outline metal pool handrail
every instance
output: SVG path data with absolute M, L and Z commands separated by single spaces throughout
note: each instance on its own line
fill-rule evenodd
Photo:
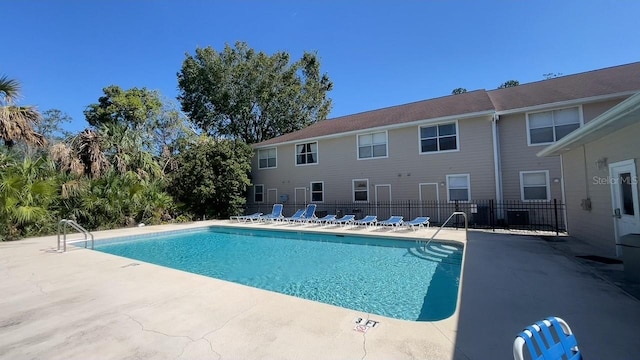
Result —
M 71 244 L 81 242 L 85 242 L 85 248 L 87 248 L 87 244 L 90 236 L 91 244 L 91 249 L 94 249 L 94 238 L 93 234 L 72 220 L 63 219 L 58 223 L 57 244 L 57 250 L 60 251 L 61 243 L 60 239 L 60 235 L 61 225 L 63 226 L 63 252 L 66 252 L 66 247 L 67 243 Z M 71 241 L 67 242 L 66 235 L 67 237 L 67 225 L 71 226 L 71 227 L 80 232 L 84 234 L 84 240 L 79 240 Z
M 467 215 L 465 212 L 457 211 L 452 213 L 449 217 L 438 229 L 424 245 L 424 249 L 430 243 L 443 228 L 455 215 L 463 215 L 465 223 L 465 240 L 468 241 L 468 220 Z

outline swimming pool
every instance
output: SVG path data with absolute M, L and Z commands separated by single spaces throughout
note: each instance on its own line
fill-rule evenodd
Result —
M 100 241 L 96 243 L 95 250 L 272 291 L 360 311 L 406 320 L 431 321 L 443 319 L 452 315 L 456 306 L 463 248 L 461 244 L 432 242 L 427 249 L 413 241 L 376 237 L 290 231 L 258 230 L 215 226 L 202 229 Z

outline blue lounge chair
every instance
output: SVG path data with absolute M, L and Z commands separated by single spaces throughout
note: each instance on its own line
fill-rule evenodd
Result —
M 354 221 L 355 217 L 355 215 L 344 215 L 344 216 L 338 219 L 331 221 L 331 224 L 341 225 L 344 226 Z
M 245 222 L 249 221 L 254 222 L 255 220 L 259 220 L 263 213 L 261 212 L 257 212 L 249 215 L 239 216 L 233 216 L 229 218 L 231 219 L 235 219 L 239 222 L 241 221 Z
M 429 227 L 430 225 L 430 217 L 417 217 L 411 221 L 403 222 L 403 226 L 407 226 L 411 228 L 411 229 L 415 231 L 417 226 L 418 227 Z
M 283 217 L 282 212 L 283 208 L 283 204 L 274 204 L 273 207 L 272 213 L 260 217 L 259 221 L 273 221 Z
M 301 218 L 305 211 L 305 209 L 298 209 L 292 216 L 288 217 L 283 217 L 276 219 L 277 221 L 284 222 L 294 221 L 295 220 Z
M 566 322 L 560 318 L 556 317 L 549 317 L 525 328 L 514 340 L 513 349 L 514 360 L 522 360 L 525 358 L 523 352 L 525 343 L 529 352 L 529 358 L 533 360 L 554 360 L 556 359 L 581 360 L 582 356 L 578 348 L 577 341 L 570 328 Z
M 318 206 L 315 204 L 308 204 L 305 210 L 300 218 L 296 219 L 292 219 L 291 221 L 298 222 L 307 222 L 312 221 L 312 220 L 317 218 L 315 215 L 316 206 Z
M 311 220 L 311 222 L 321 224 L 328 224 L 336 220 L 336 215 L 329 214 L 321 218 L 318 218 Z
M 394 228 L 394 231 L 400 226 L 403 224 L 403 216 L 391 216 L 389 219 L 377 222 L 377 225 L 384 226 L 390 226 Z
M 363 218 L 359 220 L 355 220 L 352 224 L 356 226 L 357 226 L 361 225 L 366 227 L 375 225 L 377 222 L 377 216 L 375 215 L 368 215 Z

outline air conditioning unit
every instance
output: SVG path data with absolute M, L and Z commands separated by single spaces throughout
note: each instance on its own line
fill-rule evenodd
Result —
M 520 225 L 529 225 L 529 211 L 527 210 L 507 210 L 507 222 L 509 226 Z

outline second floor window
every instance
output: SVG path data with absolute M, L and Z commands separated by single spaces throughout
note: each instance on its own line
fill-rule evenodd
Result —
M 262 149 L 258 150 L 259 166 L 260 169 L 271 168 L 276 168 L 277 162 L 276 163 L 277 152 L 276 148 L 271 148 L 269 149 Z
M 439 152 L 444 151 L 458 150 L 457 127 L 457 123 L 451 123 L 441 124 L 430 126 L 420 127 L 420 152 L 423 153 Z
M 563 109 L 527 114 L 528 136 L 530 145 L 545 144 L 552 143 L 559 140 L 580 127 L 581 123 L 579 107 L 572 107 Z
M 318 163 L 318 142 L 310 142 L 312 143 L 298 144 L 296 146 L 296 165 L 314 164 Z
M 383 157 L 387 157 L 387 133 L 383 131 L 369 134 L 358 135 L 358 159 L 379 158 Z

